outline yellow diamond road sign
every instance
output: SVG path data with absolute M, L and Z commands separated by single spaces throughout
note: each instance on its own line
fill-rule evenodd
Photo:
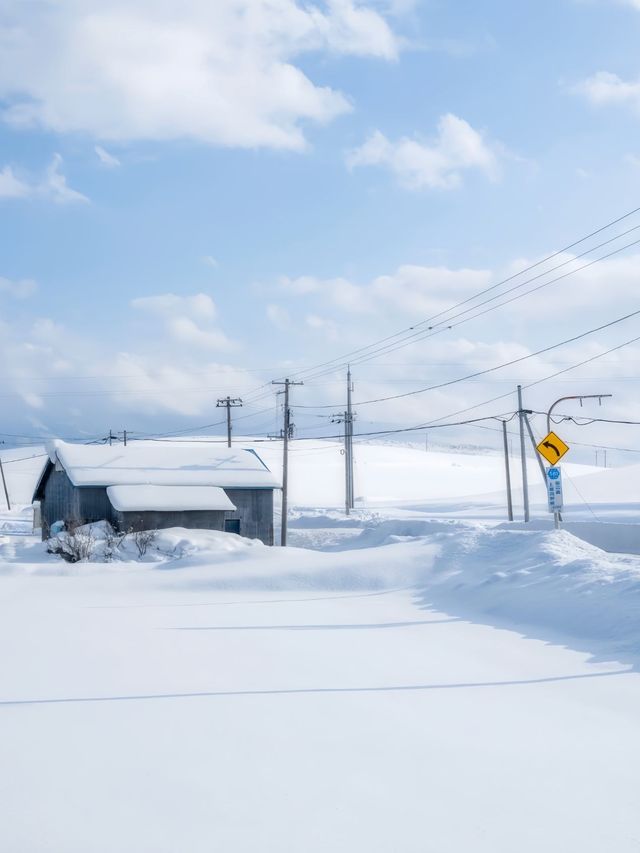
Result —
M 537 450 L 551 465 L 555 465 L 569 450 L 569 446 L 552 431 L 537 445 Z

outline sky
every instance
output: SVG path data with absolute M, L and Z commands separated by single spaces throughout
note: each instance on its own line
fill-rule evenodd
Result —
M 125 429 L 134 434 L 192 430 L 221 420 L 216 400 L 229 394 L 245 401 L 237 431 L 265 435 L 278 429 L 278 401 L 270 380 L 294 375 L 307 381 L 292 391 L 299 437 L 336 433 L 329 415 L 344 408 L 344 364 L 352 359 L 360 432 L 513 412 L 515 385 L 532 383 L 640 335 L 638 317 L 486 377 L 378 404 L 363 402 L 425 387 L 522 357 L 638 309 L 640 243 L 581 271 L 581 265 L 640 239 L 636 230 L 576 261 L 575 256 L 640 224 L 639 213 L 504 286 L 512 286 L 536 275 L 572 274 L 508 305 L 362 364 L 349 353 L 415 325 L 552 254 L 640 205 L 640 2 L 636 0 L 539 0 L 519 3 L 430 0 L 216 0 L 4 0 L 0 14 L 0 331 L 2 426 L 6 444 L 53 434 L 86 439 Z M 563 394 L 613 393 L 604 406 L 570 404 L 566 411 L 640 421 L 637 379 L 640 345 L 635 343 L 526 391 L 526 405 L 542 411 Z M 568 425 L 563 435 L 587 445 L 574 460 L 593 461 L 596 445 L 640 450 L 638 426 Z M 497 436 L 472 427 L 439 432 L 437 440 L 496 444 Z M 332 372 L 299 372 L 335 358 Z M 610 453 L 613 462 L 640 461 L 636 453 Z

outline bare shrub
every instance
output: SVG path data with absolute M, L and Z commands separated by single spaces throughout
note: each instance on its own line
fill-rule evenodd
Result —
M 138 556 L 142 557 L 146 554 L 149 547 L 155 541 L 157 534 L 157 530 L 148 530 L 144 531 L 137 531 L 132 534 L 134 542 L 138 551 Z
M 73 563 L 90 560 L 93 554 L 96 542 L 95 538 L 91 532 L 76 532 L 72 533 L 63 533 L 48 540 L 47 547 L 49 553 L 56 554 L 60 556 L 68 562 Z
M 113 560 L 114 556 L 120 547 L 127 533 L 116 532 L 111 525 L 107 523 L 105 527 L 104 546 L 104 554 L 105 562 L 109 562 Z

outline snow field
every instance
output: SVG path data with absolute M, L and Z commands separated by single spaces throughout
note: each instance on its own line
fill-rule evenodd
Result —
M 64 563 L 27 533 L 30 515 L 17 510 L 0 518 L 0 668 L 0 849 L 16 853 L 175 853 L 276 851 L 286 853 L 392 853 L 635 852 L 640 842 L 637 792 L 640 787 L 640 677 L 640 566 L 634 469 L 601 471 L 578 477 L 582 499 L 567 508 L 567 530 L 552 532 L 542 506 L 533 525 L 504 524 L 504 495 L 478 492 L 479 482 L 498 482 L 497 459 L 371 447 L 367 478 L 360 473 L 368 505 L 347 518 L 337 510 L 343 462 L 336 449 L 322 446 L 304 462 L 292 456 L 297 504 L 316 508 L 292 512 L 289 549 L 274 549 L 228 534 L 178 529 L 162 531 L 141 562 L 128 544 L 111 563 Z M 276 446 L 261 455 L 277 473 Z
M 13 652 L 1 662 L 2 703 L 0 798 L 3 803 L 2 847 L 12 851 L 194 851 L 380 851 L 567 851 L 635 850 L 638 825 L 635 794 L 640 780 L 639 679 L 617 663 L 590 664 L 585 655 L 472 623 L 423 607 L 412 591 L 361 592 L 208 590 L 208 571 L 167 572 L 147 569 L 138 574 L 10 577 L 0 627 L 1 642 Z

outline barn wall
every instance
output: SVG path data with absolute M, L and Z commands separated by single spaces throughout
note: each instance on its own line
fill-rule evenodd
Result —
M 236 507 L 236 511 L 227 513 L 227 518 L 236 518 L 240 520 L 240 535 L 247 537 L 261 540 L 264 544 L 273 545 L 274 540 L 273 519 L 273 491 L 269 489 L 232 489 L 226 488 L 225 492 Z
M 111 520 L 112 510 L 105 487 L 89 487 L 77 488 L 71 482 L 66 472 L 52 469 L 44 485 L 41 503 L 42 525 L 42 533 L 43 539 L 48 538 L 51 525 L 57 521 L 64 521 L 68 529 L 72 529 L 79 525 L 102 520 Z
M 112 510 L 114 526 L 122 532 L 133 531 L 164 529 L 172 527 L 183 527 L 189 529 L 224 530 L 224 523 L 227 512 L 210 510 L 200 511 L 139 511 L 123 512 Z
M 236 508 L 234 512 L 212 511 L 156 512 L 152 511 L 122 513 L 114 510 L 107 496 L 106 487 L 74 487 L 65 471 L 52 470 L 43 485 L 41 504 L 43 540 L 49 537 L 51 524 L 62 519 L 70 530 L 79 525 L 102 520 L 107 520 L 120 531 L 159 529 L 177 526 L 196 529 L 224 530 L 226 518 L 240 520 L 240 535 L 260 540 L 269 546 L 274 544 L 273 516 L 273 491 L 269 489 L 224 489 Z

